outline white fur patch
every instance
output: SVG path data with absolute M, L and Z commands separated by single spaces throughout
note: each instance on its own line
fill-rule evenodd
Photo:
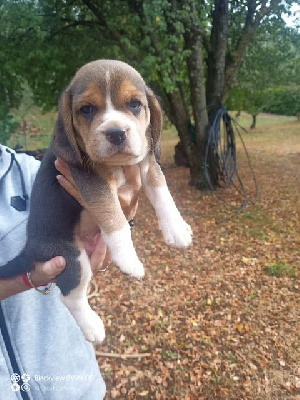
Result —
M 134 164 L 142 160 L 146 152 L 145 146 L 142 142 L 141 133 L 135 121 L 127 117 L 125 113 L 114 109 L 111 103 L 107 108 L 102 121 L 96 129 L 97 133 L 102 140 L 93 143 L 93 147 L 91 149 L 91 154 L 95 153 L 95 157 L 106 158 L 109 163 L 109 159 L 107 157 L 117 153 L 121 156 L 122 154 L 126 155 L 130 155 L 131 163 L 126 162 L 126 164 Z M 120 148 L 115 146 L 108 141 L 106 137 L 106 132 L 112 128 L 119 128 L 125 132 L 126 138 Z
M 61 300 L 66 307 L 67 307 L 85 336 L 86 340 L 95 343 L 101 343 L 105 338 L 105 330 L 104 325 L 101 319 L 91 308 L 87 299 L 87 288 L 92 275 L 90 263 L 87 255 L 84 250 L 79 257 L 79 259 L 81 266 L 81 280 L 79 286 L 72 290 L 69 295 L 65 296 L 61 295 Z
M 103 119 L 102 123 L 98 126 L 97 131 L 105 133 L 108 129 L 118 127 L 126 132 L 126 136 L 125 147 L 122 151 L 138 156 L 142 153 L 142 149 L 141 136 L 136 124 L 132 119 L 128 118 L 126 114 L 123 112 L 116 110 L 107 98 L 107 106 L 105 114 L 103 115 Z
M 131 275 L 136 278 L 142 278 L 145 274 L 143 265 L 139 259 L 136 253 L 131 237 L 131 231 L 128 223 L 122 229 L 118 231 L 114 231 L 113 233 L 107 234 L 102 230 L 102 234 L 104 241 L 108 247 L 113 261 L 120 269 L 124 273 Z

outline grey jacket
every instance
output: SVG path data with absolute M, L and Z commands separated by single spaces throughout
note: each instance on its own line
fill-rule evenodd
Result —
M 0 400 L 40 400 L 44 399 L 51 400 L 79 399 L 98 400 L 103 399 L 105 394 L 105 384 L 101 376 L 92 345 L 86 341 L 71 315 L 59 300 L 59 288 L 45 296 L 32 289 L 0 301 Z M 0 267 L 16 256 L 24 246 L 26 239 L 26 226 L 29 209 L 29 201 L 32 184 L 36 173 L 39 167 L 39 162 L 24 154 L 17 154 L 4 146 L 0 145 Z

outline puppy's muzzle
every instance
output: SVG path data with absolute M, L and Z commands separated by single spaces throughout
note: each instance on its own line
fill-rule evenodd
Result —
M 119 146 L 125 141 L 126 137 L 126 133 L 123 129 L 119 128 L 110 128 L 105 132 L 107 140 L 114 145 Z

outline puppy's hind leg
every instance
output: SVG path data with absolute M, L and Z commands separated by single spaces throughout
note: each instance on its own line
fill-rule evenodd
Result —
M 104 325 L 101 319 L 91 308 L 88 302 L 87 293 L 88 285 L 92 276 L 91 266 L 85 250 L 82 250 L 79 256 L 70 263 L 74 265 L 69 265 L 67 256 L 67 265 L 66 269 L 57 279 L 57 284 L 60 288 L 61 292 L 61 302 L 67 307 L 85 336 L 86 340 L 96 344 L 102 342 L 105 337 L 105 330 Z M 70 283 L 73 277 L 73 285 L 77 285 L 70 290 Z M 74 272 L 75 274 L 75 283 L 74 280 Z

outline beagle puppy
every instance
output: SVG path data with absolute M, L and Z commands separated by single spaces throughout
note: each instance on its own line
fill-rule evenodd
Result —
M 28 225 L 28 238 L 25 250 L 26 257 L 33 261 L 46 261 L 57 255 L 65 257 L 67 265 L 64 271 L 57 277 L 56 282 L 61 291 L 61 300 L 70 311 L 88 341 L 99 343 L 103 341 L 105 334 L 104 326 L 100 318 L 89 306 L 86 294 L 89 282 L 92 276 L 91 266 L 81 238 L 96 229 L 100 229 L 105 243 L 110 251 L 112 261 L 125 273 L 137 278 L 144 277 L 144 268 L 136 253 L 132 240 L 130 227 L 118 201 L 118 190 L 126 188 L 124 168 L 135 165 L 139 168 L 144 192 L 154 207 L 165 242 L 169 245 L 180 247 L 188 246 L 192 240 L 192 232 L 190 226 L 182 218 L 167 187 L 165 178 L 156 159 L 159 153 L 160 139 L 162 128 L 162 113 L 157 99 L 136 70 L 123 62 L 110 60 L 99 60 L 87 64 L 79 70 L 61 97 L 57 122 L 53 141 L 43 159 L 33 187 Z M 57 173 L 54 164 L 56 157 L 64 160 L 68 166 L 84 201 L 92 211 L 93 219 L 59 184 L 56 179 Z

